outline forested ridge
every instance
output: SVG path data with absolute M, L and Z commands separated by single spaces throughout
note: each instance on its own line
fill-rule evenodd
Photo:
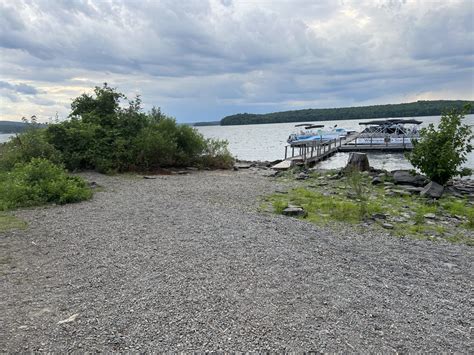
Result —
M 0 133 L 18 133 L 24 131 L 28 126 L 25 122 L 7 121 L 0 121 Z
M 316 109 L 307 109 L 260 114 L 253 114 L 245 113 L 232 115 L 224 117 L 221 121 L 221 125 L 238 125 L 255 124 L 278 123 L 294 122 L 313 121 L 336 120 L 362 119 L 377 118 L 404 117 L 411 117 L 440 115 L 447 110 L 455 108 L 462 109 L 467 103 L 474 107 L 474 101 L 456 100 L 437 100 L 435 101 L 420 101 L 409 103 L 378 105 L 351 107 Z M 473 113 L 472 107 L 469 113 Z

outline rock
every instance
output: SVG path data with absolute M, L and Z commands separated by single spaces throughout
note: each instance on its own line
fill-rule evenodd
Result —
M 90 182 L 89 183 L 89 187 L 92 189 L 99 187 L 99 185 L 94 181 Z
M 383 228 L 388 229 L 393 229 L 394 227 L 392 224 L 388 223 L 383 223 L 382 226 Z
M 234 166 L 233 169 L 234 171 L 238 171 L 240 169 L 236 166 Z
M 409 170 L 397 170 L 393 172 L 393 179 L 395 183 L 395 184 L 402 185 L 409 185 L 422 187 L 425 186 L 428 181 L 428 180 L 425 176 L 418 174 L 413 175 Z
M 373 215 L 372 213 L 372 218 L 375 219 L 381 219 L 385 220 L 386 219 L 386 215 L 381 213 L 374 213 Z
M 426 197 L 435 198 L 437 199 L 441 197 L 444 191 L 444 187 L 436 182 L 432 181 L 424 187 L 422 191 L 420 192 L 420 196 Z
M 238 163 L 237 163 L 233 166 L 236 167 L 238 169 L 249 169 L 254 166 L 254 164 Z
M 178 171 L 177 174 L 180 175 L 186 175 L 190 173 L 187 171 Z
M 143 176 L 143 179 L 156 179 L 156 177 L 148 176 Z
M 367 155 L 368 154 L 362 153 L 351 152 L 349 156 L 348 162 L 345 168 L 346 171 L 352 171 L 350 170 L 359 171 L 369 171 L 370 169 L 369 161 Z
M 297 174 L 295 178 L 297 180 L 305 180 L 309 178 L 309 175 L 308 174 L 304 172 L 301 172 Z
M 378 185 L 382 183 L 382 179 L 381 178 L 377 176 L 376 178 L 375 176 L 372 180 L 372 184 L 374 185 Z
M 431 219 L 436 219 L 436 215 L 433 213 L 426 213 L 428 214 L 424 214 L 424 218 Z
M 283 210 L 283 215 L 295 217 L 304 217 L 308 214 L 307 213 L 303 208 L 295 206 L 289 206 Z
M 405 191 L 409 192 L 411 194 L 420 194 L 423 189 L 424 188 L 411 186 L 406 186 L 405 189 Z
M 394 189 L 393 192 L 401 196 L 410 196 L 408 195 L 412 194 L 404 189 Z
M 388 186 L 389 187 L 394 186 L 394 183 L 390 182 L 384 182 L 384 186 Z

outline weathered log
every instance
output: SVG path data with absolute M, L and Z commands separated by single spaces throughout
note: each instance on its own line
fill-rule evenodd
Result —
M 369 171 L 370 169 L 369 161 L 367 155 L 368 154 L 362 153 L 351 152 L 349 156 L 348 162 L 345 168 L 346 171 Z

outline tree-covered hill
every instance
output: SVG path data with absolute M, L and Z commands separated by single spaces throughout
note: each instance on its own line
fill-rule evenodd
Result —
M 22 132 L 27 126 L 27 124 L 23 122 L 7 121 L 0 121 L 0 133 L 15 133 Z
M 411 103 L 393 104 L 352 107 L 317 109 L 307 109 L 279 112 L 264 114 L 252 114 L 246 113 L 233 115 L 225 117 L 221 120 L 221 125 L 236 125 L 257 124 L 276 123 L 295 122 L 312 121 L 335 120 L 363 119 L 376 118 L 407 117 L 429 116 L 440 115 L 447 110 L 454 108 L 462 109 L 465 104 L 470 104 L 474 108 L 474 101 L 454 100 L 439 100 L 435 101 L 419 101 Z M 473 113 L 473 109 L 468 113 Z

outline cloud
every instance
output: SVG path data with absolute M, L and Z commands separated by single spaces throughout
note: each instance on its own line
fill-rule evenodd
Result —
M 34 87 L 27 84 L 22 83 L 16 84 L 11 84 L 7 82 L 3 81 L 0 81 L 0 89 L 6 89 L 20 94 L 31 95 L 36 95 L 39 91 Z
M 192 0 L 181 2 L 168 0 L 158 1 L 6 1 L 0 1 L 0 76 L 9 86 L 0 83 L 0 94 L 4 101 L 22 103 L 2 110 L 2 118 L 20 116 L 16 110 L 30 110 L 31 114 L 55 109 L 64 118 L 71 99 L 105 81 L 131 96 L 140 93 L 147 108 L 155 105 L 182 121 L 214 120 L 236 112 L 263 112 L 296 108 L 338 106 L 401 101 L 416 97 L 473 98 L 474 10 L 471 1 L 411 1 L 353 0 L 317 2 L 307 0 L 273 1 Z

